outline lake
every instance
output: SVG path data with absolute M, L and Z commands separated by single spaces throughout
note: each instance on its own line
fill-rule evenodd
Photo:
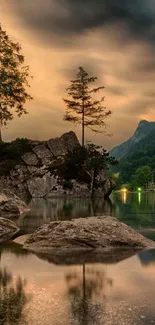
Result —
M 23 249 L 16 243 L 10 242 L 0 247 L 0 325 L 95 325 L 144 325 L 155 324 L 155 293 L 154 289 L 155 281 L 155 249 L 147 250 L 113 264 L 94 263 L 79 265 L 59 265 L 53 264 Z M 108 202 L 98 198 L 92 202 L 86 199 L 52 199 L 47 201 L 43 200 L 33 200 L 30 202 L 31 210 L 26 216 L 22 216 L 17 222 L 20 226 L 23 233 L 28 233 L 33 231 L 42 224 L 54 220 L 62 220 L 80 217 L 85 217 L 95 215 L 112 215 L 132 226 L 143 231 L 149 237 L 155 239 L 153 228 L 155 229 L 155 193 L 136 193 L 127 195 L 113 194 Z

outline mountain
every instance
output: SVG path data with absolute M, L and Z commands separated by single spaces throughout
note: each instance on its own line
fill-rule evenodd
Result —
M 149 134 L 151 134 L 152 131 L 155 131 L 155 122 L 150 122 L 145 120 L 141 120 L 139 123 L 137 128 L 132 137 L 130 138 L 126 141 L 119 145 L 114 147 L 110 152 L 110 156 L 114 156 L 117 160 L 120 160 L 127 155 L 134 152 L 136 149 L 138 144 L 142 143 L 142 148 L 143 146 L 143 140 L 147 138 Z M 148 143 L 148 140 L 147 141 Z

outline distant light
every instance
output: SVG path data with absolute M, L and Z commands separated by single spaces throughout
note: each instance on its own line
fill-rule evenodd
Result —
M 127 193 L 128 191 L 128 189 L 127 188 L 123 188 L 120 190 L 124 193 Z
M 142 188 L 140 187 L 138 187 L 138 192 L 142 191 Z

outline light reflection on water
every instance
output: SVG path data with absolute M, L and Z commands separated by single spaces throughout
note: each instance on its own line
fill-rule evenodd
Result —
M 0 248 L 0 325 L 105 325 L 144 325 L 155 324 L 155 310 L 154 306 L 155 294 L 154 290 L 155 276 L 155 250 L 149 250 L 138 254 L 122 261 L 116 264 L 90 263 L 79 265 L 57 265 L 41 259 L 35 255 L 24 250 L 17 244 L 12 243 Z M 21 217 L 17 222 L 23 233 L 31 233 L 38 227 L 43 224 L 55 220 L 64 220 L 73 218 L 103 215 L 112 215 L 124 222 L 135 228 L 155 228 L 155 193 L 141 193 L 129 194 L 125 193 L 126 195 L 115 194 L 107 201 L 101 199 L 96 199 L 92 201 L 88 199 L 68 199 L 32 200 L 30 203 L 31 211 L 26 215 Z M 148 237 L 155 239 L 155 232 L 144 231 Z
M 155 193 L 140 193 L 133 193 L 135 194 L 127 193 L 120 193 L 112 195 L 109 200 L 105 200 L 101 198 L 97 198 L 92 201 L 88 199 L 84 199 L 60 198 L 46 200 L 42 199 L 34 199 L 29 203 L 31 210 L 24 216 L 19 219 L 18 224 L 23 233 L 31 233 L 38 227 L 45 223 L 55 220 L 63 220 L 82 217 L 97 216 L 110 215 L 116 217 L 120 220 L 137 229 L 146 228 L 155 228 Z M 154 237 L 155 240 L 155 234 Z
M 40 259 L 36 256 L 21 249 L 19 245 L 10 243 L 1 249 L 0 274 L 0 324 L 11 325 L 43 325 L 59 325 L 63 324 L 70 325 L 134 325 L 155 324 L 155 310 L 154 306 L 155 294 L 154 290 L 155 276 L 155 250 L 149 250 L 141 253 L 115 264 L 94 264 L 72 265 L 68 266 L 64 265 L 55 265 Z

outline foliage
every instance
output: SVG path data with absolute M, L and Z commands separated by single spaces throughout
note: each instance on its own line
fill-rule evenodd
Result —
M 78 147 L 73 150 L 73 152 L 69 152 L 66 156 L 64 164 L 62 168 L 63 177 L 66 179 L 76 179 L 79 181 L 89 183 L 91 182 L 91 178 L 89 172 L 94 169 L 96 175 L 99 171 L 103 170 L 106 171 L 108 170 L 110 165 L 114 165 L 118 163 L 117 162 L 113 157 L 110 157 L 106 150 L 101 147 L 96 145 L 92 143 L 88 143 L 85 147 Z
M 16 165 L 20 162 L 21 158 L 21 157 L 24 153 L 29 151 L 31 148 L 31 146 L 29 140 L 25 138 L 18 138 L 14 141 L 9 143 L 1 142 L 0 143 L 0 175 L 6 174 Z
M 63 185 L 63 188 L 66 189 L 72 190 L 73 186 L 73 183 L 70 181 L 65 181 Z
M 92 143 L 88 143 L 86 147 L 87 156 L 86 165 L 89 171 L 93 169 L 96 173 L 102 170 L 106 171 L 107 170 L 108 170 L 110 165 L 117 165 L 118 162 L 116 161 L 114 157 L 110 157 L 109 154 L 103 147 L 99 146 L 96 145 Z
M 28 80 L 29 76 L 29 67 L 24 65 L 24 57 L 21 53 L 21 48 L 20 44 L 15 42 L 11 41 L 6 32 L 2 30 L 1 23 L 0 25 L 0 45 L 1 43 L 0 50 L 0 96 L 1 100 L 0 105 L 0 122 L 1 126 L 7 124 L 7 122 L 13 119 L 13 113 L 12 109 L 15 109 L 15 111 L 19 117 L 24 113 L 25 114 L 27 113 L 24 107 L 25 102 L 33 98 L 28 94 L 27 89 L 29 86 Z
M 72 99 L 63 99 L 67 107 L 66 114 L 65 112 L 64 119 L 65 121 L 69 121 L 78 124 L 82 124 L 82 146 L 84 146 L 84 130 L 86 126 L 95 132 L 103 133 L 102 128 L 106 126 L 105 121 L 106 118 L 111 115 L 111 111 L 106 109 L 107 108 L 103 106 L 104 98 L 103 96 L 101 99 L 93 99 L 91 94 L 97 93 L 100 90 L 105 88 L 103 86 L 91 89 L 90 90 L 90 85 L 96 81 L 98 77 L 89 77 L 88 73 L 84 69 L 83 67 L 79 67 L 79 70 L 76 76 L 76 79 L 70 81 L 71 83 L 70 87 L 67 90 L 68 95 Z
M 143 139 L 137 143 L 129 154 L 119 161 L 119 165 L 115 167 L 114 166 L 113 172 L 119 172 L 119 175 L 117 183 L 117 188 L 118 188 L 124 183 L 129 183 L 129 185 L 131 189 L 135 189 L 143 183 L 143 187 L 147 182 L 145 178 L 145 175 L 143 174 L 144 178 L 144 182 L 142 182 L 141 176 L 137 176 L 139 175 L 139 168 L 143 168 L 143 167 L 147 166 L 150 168 L 152 176 L 148 178 L 150 182 L 151 181 L 155 168 L 155 134 L 153 129 L 144 139 Z

